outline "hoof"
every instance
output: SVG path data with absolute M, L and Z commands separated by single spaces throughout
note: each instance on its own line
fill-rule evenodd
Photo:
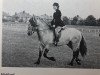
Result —
M 81 65 L 81 61 L 80 63 L 81 60 L 80 59 L 76 59 L 77 64 L 80 65 Z
M 76 61 L 82 61 L 80 59 L 76 59 Z
M 76 62 L 78 63 L 76 64 L 81 65 L 81 62 L 79 61 Z
M 55 46 L 59 45 L 57 43 L 53 43 L 54 47 Z
M 48 58 L 53 61 L 55 61 L 57 60 L 53 57 Z
M 41 63 L 38 61 L 33 64 L 39 65 Z
M 69 63 L 68 65 L 73 66 L 73 63 Z

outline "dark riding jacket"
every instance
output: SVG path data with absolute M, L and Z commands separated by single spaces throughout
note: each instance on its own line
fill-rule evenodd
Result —
M 61 15 L 62 15 L 60 10 L 58 8 L 55 13 L 53 15 L 53 20 L 51 21 L 51 25 L 55 25 L 55 29 L 58 25 L 59 26 L 63 27 L 64 25 L 63 21 L 61 19 Z

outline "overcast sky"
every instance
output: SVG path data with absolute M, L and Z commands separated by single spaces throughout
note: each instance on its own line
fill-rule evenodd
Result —
M 60 10 L 61 10 L 63 16 L 73 17 L 77 15 L 79 15 L 83 18 L 85 18 L 89 15 L 91 15 L 89 14 L 96 16 L 94 17 L 99 18 L 100 16 L 100 0 L 3 0 L 3 11 L 7 12 L 12 15 L 16 12 L 20 12 L 24 10 L 29 13 L 31 14 L 40 15 L 45 14 L 52 15 L 54 11 L 52 5 L 54 2 L 58 2 L 60 6 Z

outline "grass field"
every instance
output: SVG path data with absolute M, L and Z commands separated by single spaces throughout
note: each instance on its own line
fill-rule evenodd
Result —
M 43 67 L 52 68 L 50 67 L 59 68 L 99 68 L 100 70 L 100 37 L 98 36 L 98 32 L 97 34 L 91 33 L 85 33 L 87 32 L 83 33 L 83 34 L 86 39 L 87 46 L 88 48 L 88 52 L 86 57 L 84 58 L 83 59 L 80 55 L 80 57 L 82 60 L 82 65 L 78 65 L 75 63 L 74 62 L 74 66 L 69 66 L 68 64 L 70 61 L 72 57 L 72 53 L 71 49 L 66 46 L 58 47 L 54 47 L 50 48 L 50 50 L 48 54 L 48 56 L 54 56 L 56 58 L 56 62 L 51 61 L 43 57 L 42 56 L 41 63 L 40 65 L 36 65 L 33 63 L 37 60 L 38 56 L 38 42 L 37 35 L 35 32 L 32 36 L 28 36 L 27 33 L 27 24 L 12 24 L 12 25 L 9 23 L 5 23 L 7 24 L 3 24 L 3 36 L 1 37 L 3 37 L 2 41 L 3 39 L 2 46 L 2 66 L 5 67 L 38 67 L 45 68 Z M 100 29 L 100 27 L 89 27 L 81 26 L 77 26 L 77 28 L 94 29 Z M 76 26 L 67 26 L 70 27 L 75 27 L 76 29 Z

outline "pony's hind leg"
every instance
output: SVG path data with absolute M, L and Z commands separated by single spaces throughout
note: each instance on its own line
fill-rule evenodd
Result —
M 76 53 L 75 59 L 76 57 L 75 61 L 76 61 L 78 65 L 82 65 L 81 64 L 80 60 L 81 61 L 78 57 L 79 55 L 79 50 L 77 50 Z
M 72 47 L 73 53 L 73 57 L 70 63 L 68 64 L 72 66 L 73 66 L 74 59 L 77 63 L 78 64 L 80 65 L 80 62 L 78 57 L 79 55 L 79 50 L 77 46 L 77 44 L 71 46 L 74 46 Z
M 78 57 L 79 55 L 79 46 L 80 40 L 74 39 L 73 40 L 71 44 L 72 44 L 71 47 L 72 45 L 71 49 L 73 50 L 73 57 L 69 65 L 72 65 L 73 66 L 74 59 L 76 61 L 78 65 L 81 65 L 80 60 Z
M 72 66 L 73 66 L 74 59 L 76 61 L 78 65 L 82 65 L 81 64 L 80 60 L 81 61 L 78 57 L 79 55 L 79 50 L 75 51 L 73 51 L 73 57 L 70 63 L 68 64 Z
M 56 61 L 54 57 L 48 57 L 47 54 L 49 51 L 48 49 L 45 49 L 43 56 L 48 59 L 54 61 Z

